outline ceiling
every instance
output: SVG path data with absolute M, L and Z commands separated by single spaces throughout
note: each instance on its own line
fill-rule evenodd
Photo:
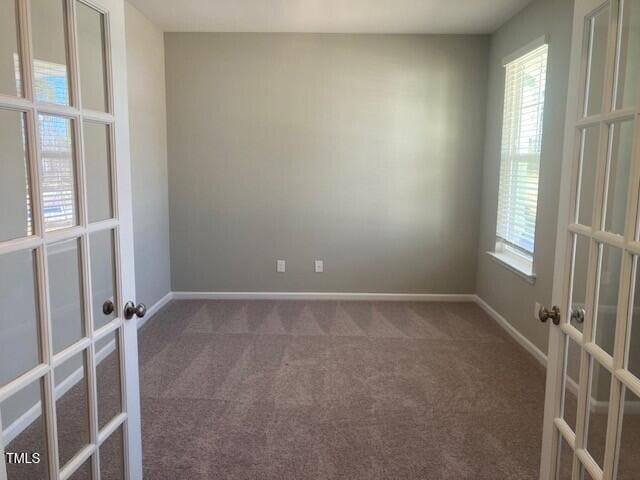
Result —
M 504 22 L 524 7 L 531 0 L 128 0 L 164 31 L 250 32 L 388 33 L 463 33 L 472 34 L 493 32 Z

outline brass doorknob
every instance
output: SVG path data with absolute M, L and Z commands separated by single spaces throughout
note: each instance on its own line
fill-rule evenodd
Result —
M 551 309 L 544 307 L 541 308 L 538 313 L 538 316 L 541 322 L 547 322 L 550 318 L 554 324 L 557 325 L 560 323 L 560 317 L 561 319 L 560 311 L 559 307 L 554 305 Z
M 146 313 L 146 308 L 145 304 L 141 303 L 136 306 L 131 300 L 125 304 L 124 309 L 124 316 L 127 320 L 131 319 L 134 315 L 141 319 Z

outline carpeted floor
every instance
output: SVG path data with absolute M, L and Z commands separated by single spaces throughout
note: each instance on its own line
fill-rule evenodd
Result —
M 335 302 L 184 301 L 172 303 L 140 331 L 143 437 L 145 478 L 154 479 L 492 479 L 537 479 L 544 394 L 544 370 L 474 304 Z
M 474 304 L 369 302 L 177 301 L 168 305 L 141 329 L 139 338 L 144 472 L 146 479 L 441 479 L 508 480 L 538 478 L 545 372 L 539 364 Z M 58 414 L 67 418 L 59 441 L 62 458 L 70 458 L 76 451 L 83 418 L 74 413 L 84 391 L 77 385 L 58 402 Z M 637 479 L 640 416 L 623 428 L 622 478 Z M 119 401 L 107 386 L 115 384 L 114 354 L 98 366 L 99 397 L 108 410 Z M 103 445 L 101 455 L 102 479 L 122 479 L 118 441 Z M 15 451 L 29 451 L 42 437 L 41 420 L 37 420 L 7 447 Z M 593 416 L 591 437 L 604 439 L 606 416 Z M 28 469 L 11 467 L 8 479 L 43 478 Z M 570 457 L 561 462 L 562 479 L 570 468 Z M 89 478 L 87 466 L 71 478 Z M 595 439 L 591 447 L 596 455 L 601 449 Z M 575 402 L 566 409 L 575 412 Z

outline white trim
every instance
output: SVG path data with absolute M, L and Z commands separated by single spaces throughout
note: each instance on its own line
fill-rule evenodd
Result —
M 23 414 L 7 427 L 2 433 L 5 445 L 10 443 L 13 440 L 36 420 L 41 414 L 41 404 L 39 400 Z M 84 367 L 80 367 L 72 373 L 59 384 L 55 388 L 55 399 L 57 400 L 65 394 L 84 377 L 83 373 Z M 173 292 L 169 292 L 146 311 L 148 312 L 143 318 L 138 320 L 137 328 L 139 328 L 150 319 L 169 302 L 173 299 Z M 96 353 L 96 366 L 111 353 L 115 350 L 115 342 L 112 340 Z
M 33 423 L 41 414 L 41 402 L 40 400 L 19 417 L 2 432 L 4 438 L 5 444 L 9 444 L 13 440 L 23 431 Z M 74 386 L 84 378 L 85 364 L 70 374 L 61 382 L 55 386 L 55 397 L 56 401 L 66 394 Z M 110 340 L 101 350 L 96 353 L 96 366 L 115 350 L 115 342 Z
M 526 350 L 542 365 L 546 368 L 547 362 L 547 355 L 544 353 L 534 344 L 512 325 L 509 321 L 490 306 L 487 302 L 477 295 L 475 295 L 475 303 L 480 307 L 492 318 L 519 344 Z
M 378 293 L 322 292 L 228 292 L 221 291 L 217 292 L 195 292 L 183 291 L 181 292 L 173 292 L 173 299 L 178 300 L 208 299 L 215 300 L 332 300 L 390 301 L 446 302 L 476 302 L 476 294 L 444 294 Z
M 518 343 L 524 348 L 542 365 L 546 368 L 547 362 L 547 356 L 536 346 L 530 341 L 485 301 L 477 295 L 475 302 L 507 332 Z M 591 413 L 598 414 L 607 414 L 609 410 L 609 402 L 596 400 L 592 396 L 589 403 Z M 635 415 L 640 414 L 640 401 L 625 401 L 625 407 L 624 411 L 628 414 Z M 572 378 L 567 377 L 567 388 L 577 399 L 578 391 L 578 385 Z
M 609 401 L 605 400 L 597 400 L 591 395 L 589 402 L 589 409 L 590 413 L 600 415 L 607 415 L 609 411 Z M 629 415 L 636 415 L 640 414 L 640 401 L 635 400 L 624 401 L 624 414 Z M 576 381 L 570 377 L 566 377 L 566 382 L 567 380 L 566 389 L 572 394 L 576 400 L 579 393 L 579 387 Z
M 137 320 L 137 328 L 140 328 L 160 310 L 167 304 L 174 299 L 174 292 L 170 291 L 153 305 L 147 309 L 147 312 L 145 316 Z
M 8 445 L 14 439 L 41 415 L 41 402 L 40 400 L 19 417 L 2 432 L 5 444 Z
M 503 56 L 502 65 L 505 68 L 507 64 L 536 49 L 548 43 L 548 36 L 546 34 L 535 39 L 523 46 L 517 49 L 504 57 Z
M 546 368 L 547 364 L 547 355 L 531 342 L 502 316 L 480 297 L 476 296 L 476 303 L 491 317 L 518 343 L 526 350 L 542 365 Z M 591 413 L 595 414 L 606 415 L 609 411 L 609 401 L 603 400 L 597 400 L 591 396 L 589 404 Z M 624 408 L 625 413 L 631 415 L 636 415 L 640 414 L 640 401 L 625 401 Z M 567 384 L 566 388 L 577 398 L 579 389 L 576 381 L 567 376 Z
M 474 302 L 542 365 L 546 368 L 548 356 L 544 353 L 483 299 L 475 294 L 410 294 L 388 293 L 348 293 L 326 292 L 169 292 L 148 309 L 146 316 L 138 320 L 138 329 L 142 326 L 172 300 L 191 300 L 195 299 L 228 300 L 350 300 L 373 301 L 408 301 L 431 302 Z M 3 431 L 5 443 L 9 443 L 35 420 L 40 416 L 40 402 L 38 402 Z M 78 382 L 83 378 L 81 367 L 55 387 L 55 399 L 60 398 Z M 116 346 L 112 341 L 96 353 L 96 366 L 112 352 Z M 592 400 L 590 404 L 592 413 L 604 414 L 608 413 L 608 402 Z M 640 414 L 640 401 L 625 402 L 625 410 L 631 414 Z M 574 395 L 578 392 L 577 384 L 569 377 L 567 387 Z
M 524 280 L 531 284 L 535 284 L 536 276 L 533 272 L 533 262 L 528 262 L 525 260 L 518 260 L 515 254 L 511 255 L 507 253 L 488 251 L 485 253 L 495 262 L 520 277 Z

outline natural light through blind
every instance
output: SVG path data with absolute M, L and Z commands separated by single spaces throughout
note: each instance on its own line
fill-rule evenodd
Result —
M 533 255 L 538 194 L 539 173 L 548 49 L 547 45 L 543 45 L 506 64 L 504 104 L 497 225 L 497 251 L 519 254 L 531 260 Z

